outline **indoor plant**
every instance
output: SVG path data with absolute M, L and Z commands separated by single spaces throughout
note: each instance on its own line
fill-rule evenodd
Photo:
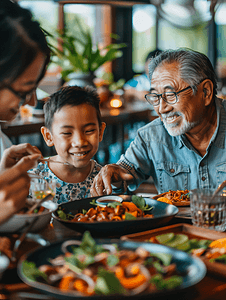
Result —
M 90 79 L 94 79 L 94 72 L 101 66 L 105 63 L 113 60 L 117 58 L 122 56 L 121 48 L 126 47 L 126 44 L 122 43 L 119 44 L 115 43 L 110 44 L 100 50 L 97 44 L 93 44 L 92 36 L 89 30 L 85 30 L 82 26 L 78 17 L 74 19 L 75 24 L 74 28 L 78 28 L 79 31 L 75 31 L 72 36 L 66 27 L 63 32 L 57 31 L 57 40 L 60 46 L 55 48 L 52 44 L 53 54 L 52 61 L 61 67 L 61 76 L 64 81 L 68 81 L 75 76 L 84 76 Z M 56 41 L 56 37 L 51 36 L 50 38 Z M 118 38 L 115 34 L 113 38 Z

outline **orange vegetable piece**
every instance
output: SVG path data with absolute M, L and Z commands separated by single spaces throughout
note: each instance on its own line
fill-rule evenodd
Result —
M 209 246 L 209 247 L 214 248 L 226 248 L 226 238 L 223 238 L 216 240 L 212 242 Z
M 133 289 L 138 287 L 142 284 L 146 282 L 146 277 L 141 273 L 139 273 L 135 276 L 126 278 L 125 276 L 123 268 L 119 267 L 115 270 L 115 274 L 116 276 L 119 280 L 122 285 L 125 289 Z
M 62 278 L 59 284 L 59 288 L 64 291 L 66 291 L 70 289 L 71 285 L 71 284 L 74 280 L 75 279 L 74 277 L 70 275 L 67 275 L 63 277 Z
M 171 200 L 165 197 L 159 197 L 157 200 L 157 201 L 164 202 L 169 204 L 173 204 Z
M 88 285 L 84 280 L 80 279 L 76 279 L 73 286 L 74 288 L 75 289 L 80 292 L 87 295 L 92 295 L 94 294 L 94 290 L 90 288 L 89 287 Z
M 122 202 L 122 206 L 126 209 L 128 209 L 126 210 L 130 212 L 137 211 L 138 211 L 138 207 L 132 202 Z

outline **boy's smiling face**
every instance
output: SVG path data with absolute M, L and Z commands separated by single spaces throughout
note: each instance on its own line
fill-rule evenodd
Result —
M 56 151 L 60 160 L 72 164 L 79 169 L 85 169 L 90 167 L 90 159 L 95 155 L 98 150 L 99 142 L 102 140 L 105 127 L 105 123 L 102 123 L 101 127 L 99 126 L 96 109 L 92 106 L 88 104 L 83 104 L 75 106 L 66 105 L 54 114 L 52 125 L 52 130 L 50 131 L 46 128 L 42 132 L 44 138 L 48 146 L 55 146 Z

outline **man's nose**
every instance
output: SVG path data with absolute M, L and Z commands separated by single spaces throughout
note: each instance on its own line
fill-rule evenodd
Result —
M 159 113 L 161 114 L 166 112 L 169 111 L 170 105 L 165 101 L 164 100 L 164 95 L 161 95 L 160 98 L 159 109 Z

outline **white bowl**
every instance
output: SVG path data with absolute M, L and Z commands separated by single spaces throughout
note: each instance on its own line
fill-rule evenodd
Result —
M 36 232 L 40 231 L 45 228 L 50 221 L 51 219 L 51 215 L 56 209 L 57 211 L 58 206 L 57 204 L 51 201 L 46 201 L 41 205 L 48 209 L 38 214 L 15 214 L 8 220 L 4 223 L 0 225 L 0 232 L 9 233 L 16 233 L 21 231 L 25 227 L 29 225 L 33 220 L 35 218 L 38 216 L 38 218 L 34 224 L 31 228 L 29 232 Z
M 0 280 L 1 280 L 4 274 L 4 273 L 7 269 L 10 263 L 10 262 L 9 258 L 5 255 L 4 254 L 0 254 Z
M 120 196 L 116 196 L 113 195 L 109 196 L 104 196 L 97 199 L 96 198 L 96 203 L 101 206 L 105 206 L 110 203 L 116 202 L 120 202 L 120 204 L 123 200 Z

